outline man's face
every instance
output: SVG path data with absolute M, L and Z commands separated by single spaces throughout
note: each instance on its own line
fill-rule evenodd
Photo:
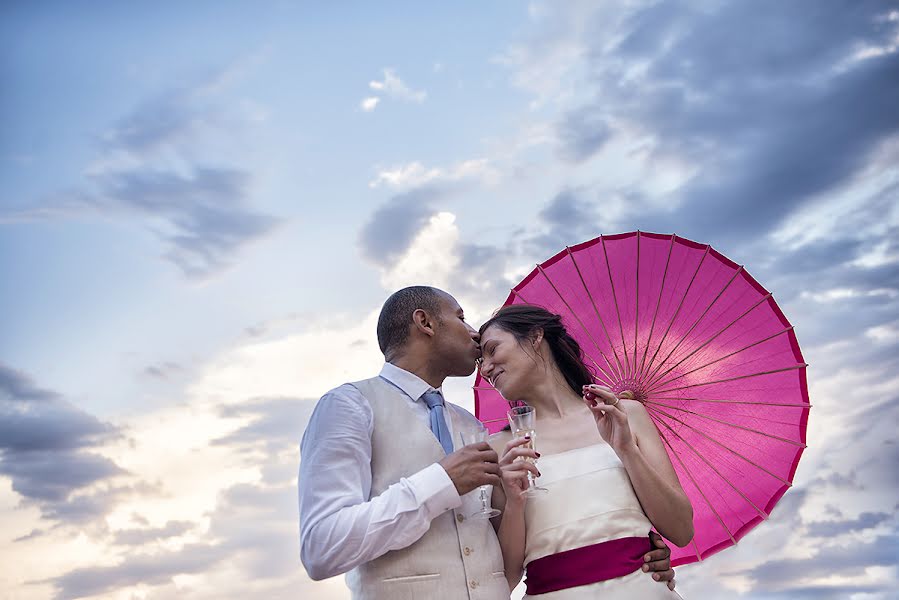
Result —
M 480 349 L 478 343 L 479 336 L 477 331 L 465 322 L 464 312 L 456 300 L 447 294 L 441 297 L 439 321 L 435 338 L 435 355 L 444 365 L 448 376 L 467 376 L 474 372 L 476 361 L 480 356 Z

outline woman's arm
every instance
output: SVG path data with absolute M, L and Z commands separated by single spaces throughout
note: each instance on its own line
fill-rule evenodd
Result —
M 503 477 L 502 493 L 505 499 L 502 516 L 498 517 L 499 523 L 497 534 L 501 548 L 505 574 L 510 590 L 517 586 L 523 576 L 526 541 L 525 506 L 528 484 L 527 475 L 529 471 L 539 476 L 539 472 L 533 463 L 515 459 L 521 457 L 537 459 L 536 451 L 526 447 L 530 441 L 525 438 L 515 438 L 506 443 L 501 453 L 499 462 Z M 498 495 L 495 489 L 494 502 Z
M 584 401 L 593 414 L 601 437 L 610 444 L 624 465 L 643 510 L 654 526 L 660 533 L 677 545 L 683 547 L 693 538 L 692 507 L 678 480 L 658 433 L 642 403 L 627 399 L 618 399 L 610 389 L 604 386 L 591 384 L 584 386 Z
M 639 500 L 648 518 L 661 534 L 680 547 L 687 545 L 693 537 L 693 511 L 689 500 L 682 488 L 656 428 L 642 403 L 630 400 L 620 400 L 618 408 L 623 409 L 634 435 L 634 442 L 616 450 L 627 472 Z

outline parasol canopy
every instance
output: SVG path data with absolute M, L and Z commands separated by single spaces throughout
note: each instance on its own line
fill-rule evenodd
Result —
M 637 232 L 600 237 L 563 250 L 538 266 L 513 289 L 504 304 L 536 304 L 561 315 L 569 332 L 577 339 L 597 381 L 619 393 L 630 390 L 645 406 L 657 428 L 694 511 L 694 540 L 682 549 L 671 544 L 673 566 L 698 561 L 734 544 L 765 518 L 790 486 L 806 443 L 806 427 L 810 408 L 805 365 L 793 328 L 768 292 L 742 268 L 709 246 L 672 235 Z M 474 387 L 476 415 L 494 432 L 505 426 L 508 403 L 478 374 Z

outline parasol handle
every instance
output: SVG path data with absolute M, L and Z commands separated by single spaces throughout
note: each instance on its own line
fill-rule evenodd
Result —
M 620 399 L 626 399 L 633 400 L 635 399 L 635 395 L 633 391 L 629 390 L 625 390 L 620 393 L 616 396 Z

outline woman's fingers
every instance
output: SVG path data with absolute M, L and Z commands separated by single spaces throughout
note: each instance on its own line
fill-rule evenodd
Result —
M 530 437 L 520 437 L 513 439 L 506 444 L 503 454 L 499 462 L 501 464 L 507 464 L 520 457 L 526 457 L 536 459 L 540 455 L 532 449 L 525 446 L 531 442 Z
M 596 417 L 601 417 L 607 414 L 613 417 L 622 418 L 626 418 L 626 416 L 622 409 L 616 405 L 599 403 L 591 404 L 585 401 L 589 409 L 593 412 Z
M 617 404 L 619 400 L 615 393 L 610 389 L 604 386 L 593 385 L 583 386 L 583 392 L 585 396 L 591 396 L 606 404 Z
M 527 444 L 531 441 L 529 436 L 523 436 L 514 438 L 507 442 L 504 448 L 504 454 L 507 453 L 514 448 L 522 446 Z
M 510 473 L 526 475 L 528 470 L 536 476 L 541 476 L 539 470 L 535 464 L 527 461 L 518 461 L 508 465 L 504 465 L 502 469 L 504 473 Z

